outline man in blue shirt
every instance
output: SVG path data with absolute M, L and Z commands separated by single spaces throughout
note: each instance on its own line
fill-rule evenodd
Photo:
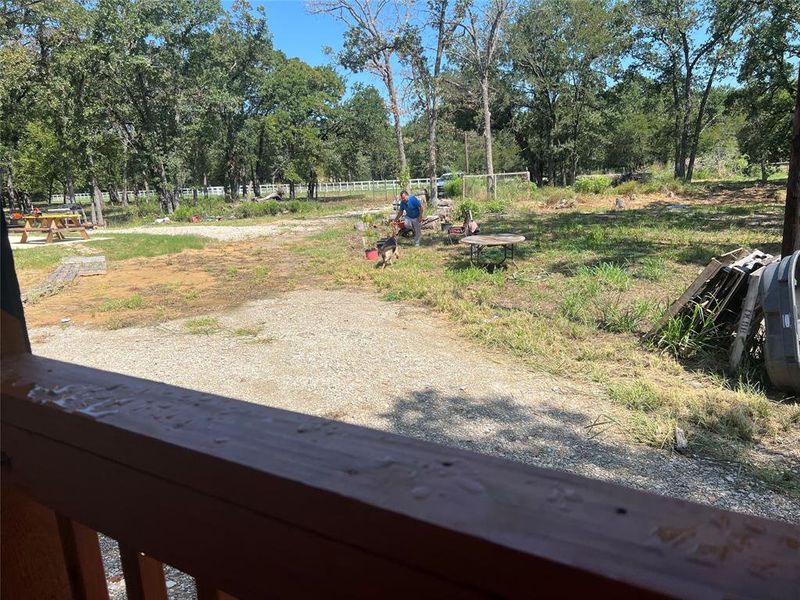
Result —
M 415 196 L 410 196 L 406 190 L 402 190 L 400 196 L 401 200 L 396 217 L 396 219 L 405 214 L 405 228 L 413 229 L 415 242 L 415 246 L 419 246 L 421 238 L 421 223 L 423 216 L 423 206 L 421 201 Z

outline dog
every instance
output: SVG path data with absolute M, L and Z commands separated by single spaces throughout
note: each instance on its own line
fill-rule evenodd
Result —
M 400 248 L 397 242 L 397 229 L 393 226 L 392 231 L 392 235 L 388 238 L 381 240 L 378 244 L 379 255 L 381 260 L 378 264 L 379 268 L 384 268 L 388 265 L 392 264 L 394 260 L 399 259 L 400 253 Z

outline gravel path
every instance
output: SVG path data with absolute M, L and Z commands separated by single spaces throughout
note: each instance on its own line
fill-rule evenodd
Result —
M 221 329 L 212 335 L 188 334 L 182 320 L 145 328 L 129 328 L 112 331 L 86 329 L 80 333 L 55 327 L 32 330 L 34 351 L 42 355 L 268 405 L 387 430 L 503 456 L 541 466 L 557 468 L 660 493 L 768 517 L 800 522 L 800 503 L 773 492 L 723 464 L 652 450 L 607 433 L 590 440 L 585 429 L 598 414 L 611 410 L 600 393 L 544 374 L 532 373 L 504 358 L 457 337 L 446 325 L 421 309 L 381 301 L 367 292 L 302 290 L 250 303 L 218 317 Z M 233 335 L 236 328 L 259 329 L 259 337 Z M 75 357 L 75 339 L 81 339 L 81 352 Z

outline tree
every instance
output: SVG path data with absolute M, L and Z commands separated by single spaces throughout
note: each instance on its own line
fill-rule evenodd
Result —
M 345 180 L 386 179 L 393 178 L 397 171 L 397 161 L 391 149 L 391 138 L 393 134 L 384 100 L 376 88 L 356 84 L 349 98 L 337 108 L 336 114 L 332 116 L 326 142 L 326 167 L 330 176 Z
M 343 92 L 343 83 L 333 70 L 327 67 L 312 67 L 300 60 L 283 58 L 264 89 L 264 104 L 265 160 L 271 175 L 289 183 L 291 197 L 295 198 L 295 184 L 305 180 L 309 185 L 309 197 L 315 197 L 318 172 L 322 165 L 324 156 L 324 132 L 328 129 L 327 124 Z
M 124 136 L 126 145 L 140 160 L 145 167 L 144 182 L 153 181 L 163 210 L 170 214 L 180 204 L 180 188 L 186 176 L 186 169 L 181 157 L 187 127 L 191 113 L 188 109 L 190 98 L 205 94 L 203 79 L 197 77 L 190 67 L 206 38 L 204 31 L 217 20 L 219 8 L 215 0 L 194 0 L 190 2 L 154 3 L 143 0 L 99 0 L 96 10 L 97 37 L 103 57 L 98 71 L 107 88 L 105 108 L 110 122 L 116 125 L 115 131 Z
M 762 181 L 766 182 L 769 175 L 769 162 L 777 162 L 788 158 L 793 106 L 794 78 L 791 57 L 796 56 L 800 47 L 800 8 L 787 0 L 773 0 L 758 14 L 746 31 L 745 55 L 740 67 L 738 79 L 743 86 L 732 95 L 732 100 L 745 114 L 745 122 L 738 135 L 740 149 L 747 155 L 750 164 L 759 166 Z
M 428 153 L 427 168 L 431 200 L 435 203 L 437 191 L 437 132 L 440 92 L 440 82 L 445 52 L 450 46 L 457 27 L 463 18 L 466 5 L 465 0 L 427 0 L 427 14 L 424 20 L 433 31 L 435 43 L 432 55 L 428 57 L 423 42 L 424 34 L 418 26 L 413 29 L 408 41 L 403 47 L 403 55 L 411 66 L 413 86 L 426 116 L 428 136 Z
M 393 117 L 395 134 L 401 174 L 408 171 L 402 128 L 400 107 L 392 60 L 404 43 L 408 32 L 408 17 L 404 1 L 390 3 L 385 0 L 311 0 L 308 6 L 312 14 L 329 14 L 344 23 L 348 28 L 344 35 L 344 46 L 337 56 L 341 65 L 354 72 L 367 71 L 378 75 L 385 86 L 389 97 L 389 104 Z
M 222 152 L 227 190 L 232 199 L 238 198 L 242 183 L 249 175 L 254 193 L 258 194 L 259 185 L 258 170 L 252 157 L 257 154 L 257 142 L 251 138 L 262 134 L 260 128 L 247 127 L 250 121 L 261 113 L 264 94 L 270 72 L 274 69 L 277 58 L 274 53 L 263 10 L 254 15 L 247 1 L 236 0 L 230 13 L 225 14 L 204 45 L 197 69 L 209 82 L 207 101 L 215 115 L 223 133 Z
M 471 4 L 466 7 L 464 21 L 458 25 L 461 33 L 454 49 L 458 61 L 469 67 L 474 74 L 480 86 L 487 179 L 489 189 L 494 190 L 494 168 L 492 148 L 491 99 L 490 85 L 492 74 L 496 68 L 496 63 L 500 47 L 500 40 L 507 22 L 510 5 L 510 0 L 489 0 L 485 6 L 479 8 Z
M 706 105 L 715 81 L 732 68 L 738 51 L 738 34 L 751 15 L 754 4 L 745 0 L 679 0 L 669 3 L 658 0 L 635 0 L 634 13 L 637 20 L 636 27 L 642 36 L 638 55 L 643 64 L 654 71 L 671 90 L 674 125 L 674 176 L 691 181 L 701 132 L 710 124 L 706 114 Z
M 581 160 L 588 161 L 604 143 L 598 136 L 603 93 L 607 81 L 616 76 L 621 55 L 627 44 L 627 25 L 619 6 L 609 2 L 584 0 L 537 0 L 521 11 L 510 31 L 508 45 L 513 67 L 512 72 L 517 75 L 520 103 L 526 112 L 518 120 L 518 127 L 529 130 L 526 138 L 533 154 L 539 156 L 535 170 L 540 182 L 544 167 L 552 184 L 560 171 L 563 184 L 574 183 Z

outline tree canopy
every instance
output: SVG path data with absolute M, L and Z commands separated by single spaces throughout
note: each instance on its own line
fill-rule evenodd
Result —
M 3 203 L 17 207 L 58 194 L 71 199 L 77 191 L 92 191 L 94 218 L 102 222 L 103 190 L 116 202 L 128 203 L 131 192 L 156 194 L 165 213 L 175 210 L 181 201 L 180 189 L 223 185 L 230 200 L 258 193 L 261 183 L 304 184 L 313 198 L 318 180 L 433 177 L 445 170 L 464 170 L 464 142 L 469 146 L 472 172 L 527 169 L 539 183 L 571 184 L 580 173 L 596 170 L 632 171 L 656 162 L 669 165 L 676 177 L 688 179 L 713 169 L 768 177 L 775 163 L 787 160 L 798 69 L 800 7 L 793 0 L 680 0 L 669 4 L 655 0 L 491 0 L 317 0 L 309 9 L 344 21 L 347 33 L 330 66 L 314 66 L 287 56 L 273 44 L 267 12 L 238 0 L 224 10 L 216 0 L 22 0 L 0 7 L 0 163 Z M 337 68 L 376 73 L 380 88 L 358 85 L 348 88 Z

